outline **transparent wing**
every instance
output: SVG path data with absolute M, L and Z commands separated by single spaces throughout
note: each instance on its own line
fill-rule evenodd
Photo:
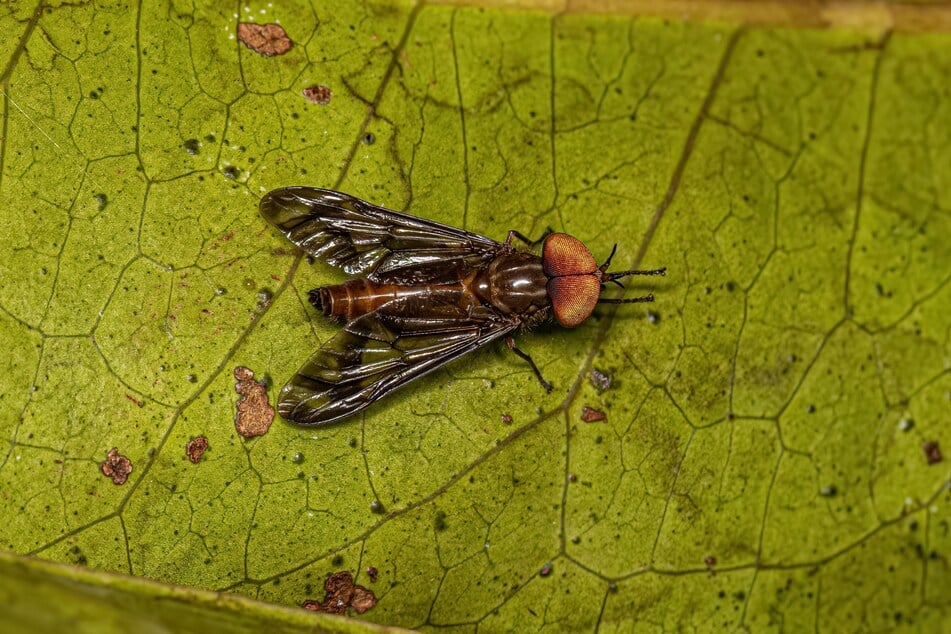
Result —
M 346 324 L 341 332 L 328 341 L 310 358 L 281 392 L 277 410 L 285 419 L 306 425 L 320 425 L 354 414 L 395 389 L 463 355 L 510 333 L 518 324 L 487 309 L 470 310 L 447 302 L 440 305 L 437 297 L 435 311 L 432 298 L 414 298 L 396 300 L 371 313 L 361 316 Z M 426 301 L 425 308 L 416 304 Z
M 263 216 L 292 242 L 311 255 L 356 276 L 361 275 L 378 282 L 408 284 L 426 282 L 452 275 L 457 271 L 479 268 L 508 247 L 491 239 L 456 228 L 386 209 L 337 191 L 308 187 L 288 187 L 267 192 L 260 202 L 260 210 Z

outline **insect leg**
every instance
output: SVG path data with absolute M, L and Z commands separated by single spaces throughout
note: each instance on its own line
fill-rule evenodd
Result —
M 543 378 L 538 368 L 530 356 L 516 347 L 515 341 L 513 337 L 510 335 L 506 337 L 506 344 L 510 350 L 511 350 L 521 358 L 528 362 L 534 373 L 544 389 L 549 393 L 553 390 L 553 386 Z
M 530 246 L 534 246 L 544 241 L 546 237 L 554 232 L 551 227 L 547 227 L 540 237 L 536 240 L 532 240 L 516 230 L 510 230 L 504 243 L 506 246 L 510 246 L 513 239 L 516 238 Z

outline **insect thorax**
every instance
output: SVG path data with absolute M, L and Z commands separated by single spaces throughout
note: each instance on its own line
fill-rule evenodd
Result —
M 472 286 L 473 290 L 482 301 L 491 305 L 504 314 L 517 315 L 527 319 L 539 311 L 547 309 L 550 305 L 546 287 L 548 279 L 543 271 L 541 258 L 529 253 L 520 252 L 504 253 L 497 257 L 484 269 L 478 273 Z

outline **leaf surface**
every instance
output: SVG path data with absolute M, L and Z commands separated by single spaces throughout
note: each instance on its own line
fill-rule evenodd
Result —
M 698 628 L 874 630 L 947 627 L 951 606 L 949 464 L 925 448 L 950 451 L 951 339 L 951 40 L 948 35 L 783 28 L 640 17 L 369 2 L 195 9 L 189 5 L 3 7 L 3 130 L 0 157 L 0 335 L 5 345 L 0 426 L 9 448 L 0 460 L 0 546 L 15 553 L 290 606 L 322 596 L 326 576 L 347 569 L 380 600 L 363 620 L 411 628 L 605 630 Z M 601 262 L 617 242 L 616 266 L 669 267 L 666 279 L 630 282 L 626 297 L 654 291 L 652 305 L 604 306 L 577 329 L 543 325 L 518 337 L 556 390 L 547 396 L 525 364 L 500 345 L 469 355 L 336 426 L 306 430 L 277 420 L 266 436 L 246 441 L 234 432 L 234 367 L 246 366 L 266 380 L 271 397 L 315 349 L 339 329 L 307 304 L 307 290 L 343 280 L 330 266 L 308 264 L 256 212 L 263 191 L 298 184 L 335 188 L 386 206 L 503 240 L 509 228 L 534 237 L 549 227 L 579 237 Z M 237 21 L 282 23 L 294 45 L 284 56 L 264 57 L 235 40 Z M 5 559 L 8 596 L 23 599 L 22 586 L 64 574 L 16 557 Z M 129 481 L 118 487 L 98 467 L 114 446 L 133 463 Z M 297 627 L 296 614 L 248 603 L 255 619 Z M 202 435 L 211 446 L 198 465 L 188 461 L 184 445 Z M 330 88 L 329 104 L 313 104 L 301 92 L 316 85 Z M 593 368 L 611 375 L 603 392 L 588 379 Z M 122 582 L 124 592 L 146 597 L 155 587 Z M 196 612 L 213 619 L 207 599 L 187 597 Z M 582 422 L 584 406 L 606 413 L 604 422 Z

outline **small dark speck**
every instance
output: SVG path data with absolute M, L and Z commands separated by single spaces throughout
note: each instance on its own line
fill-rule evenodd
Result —
M 215 295 L 220 296 L 226 294 L 227 290 L 223 287 L 217 287 L 214 292 L 215 292 Z
M 348 440 L 348 444 L 351 448 L 355 448 L 358 446 L 358 442 L 356 438 L 352 437 Z
M 187 380 L 191 383 L 197 383 L 198 380 L 196 375 L 192 374 L 188 374 L 190 375 L 187 375 Z
M 370 504 L 370 509 L 372 513 L 377 514 L 383 514 L 385 511 L 384 505 L 378 500 L 373 500 Z
M 300 464 L 304 462 L 304 457 L 302 453 L 301 452 L 297 452 L 293 455 L 292 460 L 292 462 L 296 464 Z
M 810 414 L 815 413 L 816 409 L 815 405 L 811 404 L 808 404 L 806 408 L 806 412 Z
M 364 144 L 369 145 L 374 144 L 376 139 L 374 133 L 368 132 L 364 135 L 362 140 Z
M 188 139 L 182 144 L 186 152 L 191 155 L 198 155 L 200 152 L 200 142 L 196 139 Z
M 548 562 L 541 568 L 539 572 L 539 576 L 546 577 L 550 575 L 552 570 L 552 563 Z
M 94 196 L 94 198 L 96 201 L 98 211 L 103 211 L 106 207 L 108 203 L 108 196 L 104 193 L 99 193 Z
M 828 485 L 830 486 L 825 486 L 820 489 L 820 495 L 824 497 L 833 497 L 837 495 L 837 488 L 833 485 Z
M 904 418 L 899 421 L 899 429 L 906 432 L 911 430 L 914 426 L 914 419 Z
M 927 464 L 932 465 L 937 464 L 943 461 L 943 457 L 939 445 L 938 441 L 929 441 L 922 444 L 922 449 L 926 456 Z

